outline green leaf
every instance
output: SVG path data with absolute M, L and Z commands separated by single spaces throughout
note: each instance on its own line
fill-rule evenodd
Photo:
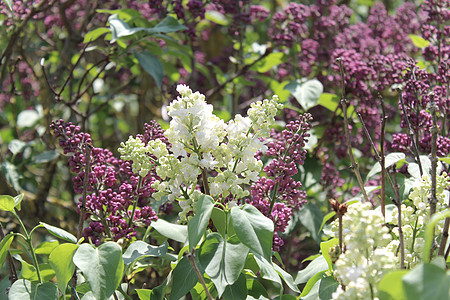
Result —
M 206 238 L 198 250 L 200 263 L 216 287 L 220 298 L 226 287 L 235 283 L 244 267 L 249 249 L 243 244 L 235 236 L 227 241 L 224 241 L 222 237 L 219 233 L 211 233 Z
M 72 260 L 75 253 L 79 246 L 75 244 L 66 243 L 58 246 L 50 253 L 49 259 L 49 263 L 55 272 L 57 277 L 58 287 L 63 294 L 65 293 L 67 284 L 73 276 L 75 268 L 75 265 Z
M 122 250 L 120 246 L 113 242 L 106 242 L 99 247 L 95 248 L 88 244 L 82 244 L 77 250 L 73 258 L 73 261 L 78 268 L 82 271 L 91 288 L 94 295 L 97 299 L 107 299 L 112 295 L 122 280 L 124 265 L 122 258 Z
M 321 240 L 321 221 L 323 216 L 319 208 L 311 202 L 309 202 L 298 212 L 300 221 L 308 230 L 311 234 L 311 236 L 315 241 L 320 242 Z
M 295 281 L 296 284 L 301 284 L 306 282 L 315 275 L 315 274 L 328 269 L 328 264 L 326 260 L 323 255 L 321 255 L 312 261 L 311 261 L 305 269 L 298 271 Z
M 143 258 L 152 256 L 153 257 L 159 257 L 167 253 L 168 246 L 166 242 L 160 246 L 153 246 L 142 241 L 135 241 L 129 246 L 123 255 L 123 259 L 125 266 L 128 266 L 135 261 Z
M 213 10 L 207 10 L 205 13 L 205 19 L 206 19 L 219 25 L 227 26 L 229 23 L 229 21 L 224 14 L 220 13 L 219 11 Z
M 426 263 L 430 262 L 430 254 L 433 241 L 434 229 L 436 225 L 439 221 L 444 219 L 448 217 L 450 217 L 450 209 L 446 209 L 446 210 L 433 215 L 431 219 L 426 226 L 425 231 L 425 242 L 423 248 L 423 259 Z
M 300 292 L 298 288 L 291 275 L 284 270 L 279 266 L 276 264 L 272 263 L 272 264 L 274 268 L 283 279 L 290 289 L 294 291 L 299 293 Z
M 438 158 L 438 160 L 447 163 L 445 164 L 450 164 L 450 157 L 440 157 L 442 158 Z
M 245 275 L 242 272 L 239 277 L 234 284 L 227 286 L 223 294 L 223 299 L 225 300 L 246 299 L 247 295 L 247 290 L 246 279 Z
M 324 277 L 326 271 L 322 271 L 318 273 L 317 273 L 309 279 L 301 293 L 300 296 L 301 297 L 307 296 L 318 281 Z
M 29 281 L 24 279 L 20 279 L 15 282 L 11 287 L 9 294 L 9 299 L 34 300 L 41 300 L 58 299 L 58 293 L 56 285 L 50 282 L 46 282 L 41 284 L 34 285 Z
M 403 285 L 402 280 L 403 276 L 410 271 L 404 270 L 396 270 L 386 274 L 379 283 L 378 288 L 378 296 L 380 300 L 403 300 L 405 299 L 403 291 Z
M 323 92 L 323 86 L 321 82 L 316 79 L 305 81 L 297 79 L 297 80 L 291 82 L 285 86 L 285 89 L 289 90 L 294 97 L 295 97 L 298 102 L 304 109 L 306 111 L 313 107 L 317 105 L 318 100 Z
M 151 222 L 151 226 L 162 235 L 170 239 L 177 241 L 181 243 L 186 243 L 188 234 L 186 225 L 181 225 L 170 223 L 160 218 L 155 222 Z
M 12 0 L 3 0 L 8 7 L 11 12 L 13 12 L 13 5 Z
M 303 297 L 300 297 L 300 299 L 305 300 L 328 300 L 332 299 L 332 295 L 336 290 L 339 285 L 339 284 L 335 279 L 333 276 L 327 276 L 326 274 L 322 274 L 322 276 L 319 280 L 315 282 L 314 286 L 312 287 L 307 295 Z
M 20 112 L 18 116 L 17 117 L 17 121 L 16 123 L 18 128 L 28 128 L 33 126 L 41 119 L 41 115 L 35 110 L 25 110 L 21 112 Z
M 450 276 L 446 274 L 446 271 L 433 264 L 425 263 L 417 266 L 402 278 L 403 286 L 403 290 L 405 294 L 407 300 L 431 299 L 448 299 L 450 290 Z
M 3 265 L 6 259 L 8 252 L 10 246 L 14 238 L 14 236 L 12 233 L 9 233 L 1 240 L 0 245 L 0 270 Z
M 59 244 L 59 242 L 57 241 L 53 241 L 51 242 L 44 242 L 38 245 L 38 246 L 35 251 L 36 255 L 37 254 L 49 255 Z
M 15 200 L 12 196 L 6 195 L 0 195 L 0 210 L 5 211 L 14 211 L 15 204 Z
M 75 236 L 68 232 L 60 228 L 41 222 L 39 223 L 50 233 L 55 236 L 66 241 L 74 243 L 77 243 L 77 240 Z
M 157 57 L 150 53 L 146 51 L 139 53 L 135 49 L 134 54 L 137 59 L 139 63 L 148 74 L 151 75 L 157 84 L 159 88 L 161 88 L 162 82 L 164 76 L 164 72 L 162 64 L 157 58 Z
M 36 164 L 49 162 L 52 161 L 58 157 L 59 157 L 59 153 L 55 151 L 51 150 L 47 151 L 46 151 L 34 157 L 32 161 Z
M 411 34 L 407 35 L 410 37 L 412 41 L 415 46 L 421 49 L 426 48 L 430 43 L 429 41 L 417 35 Z
M 254 258 L 261 272 L 261 277 L 264 279 L 272 281 L 277 283 L 281 286 L 282 282 L 279 274 L 275 269 L 272 262 L 267 261 L 265 258 L 255 253 Z
M 282 103 L 287 101 L 290 95 L 290 92 L 284 88 L 289 82 L 287 81 L 279 82 L 276 80 L 271 80 L 270 83 L 270 87 L 274 94 L 278 95 L 280 102 L 282 102 Z
M 227 220 L 225 212 L 221 209 L 216 207 L 214 207 L 211 214 L 211 218 L 215 227 L 220 234 L 224 237 L 225 237 L 226 231 L 226 226 Z
M 251 205 L 245 204 L 242 208 L 234 207 L 231 210 L 231 218 L 234 229 L 240 241 L 249 248 L 256 253 L 263 256 L 266 260 L 270 261 L 271 259 L 272 244 L 274 227 L 273 222 L 262 214 L 258 209 Z
M 209 222 L 214 205 L 213 199 L 210 196 L 202 195 L 198 201 L 197 206 L 197 210 L 194 217 L 189 221 L 187 226 L 188 228 L 189 250 L 191 251 L 195 248 L 205 232 Z
M 109 28 L 104 27 L 100 27 L 86 33 L 83 42 L 85 44 L 89 42 L 92 42 L 96 40 L 102 35 L 111 31 Z
M 29 280 L 33 282 L 38 282 L 39 280 L 36 269 L 35 269 L 34 265 L 30 264 L 23 260 L 19 260 L 21 263 L 21 269 L 20 278 Z M 42 280 L 47 281 L 48 281 L 54 278 L 56 274 L 49 264 L 44 263 L 40 263 L 39 266 L 40 273 Z
M 337 214 L 335 213 L 337 212 L 333 211 L 324 216 L 320 227 L 319 230 L 320 231 L 322 230 L 327 221 L 334 217 Z
M 400 152 L 389 153 L 385 158 L 385 168 L 387 168 L 400 161 L 405 159 L 405 154 Z M 376 162 L 375 164 L 369 172 L 366 178 L 366 180 L 380 172 L 381 172 L 381 166 L 379 162 Z
M 333 270 L 332 265 L 332 261 L 329 253 L 330 249 L 339 244 L 339 239 L 335 238 L 333 238 L 320 244 L 320 248 L 323 256 L 327 262 L 330 271 L 332 271 Z
M 154 27 L 152 28 L 146 29 L 147 32 L 154 33 L 169 33 L 188 29 L 187 27 L 179 23 L 178 20 L 168 15 L 159 23 Z
M 262 284 L 258 281 L 257 280 L 250 279 L 246 282 L 248 294 L 248 296 L 254 297 L 252 298 L 256 299 L 269 299 L 269 296 L 266 290 Z
M 188 257 L 184 256 L 178 263 L 173 271 L 172 290 L 169 300 L 176 300 L 181 298 L 185 295 L 195 286 L 198 281 L 198 278 L 190 261 Z M 204 271 L 196 257 L 195 258 L 196 264 L 199 268 L 203 275 Z
M 24 195 L 25 194 L 20 194 L 14 197 L 15 203 L 15 208 L 20 211 L 21 209 L 21 203 L 23 199 Z
M 284 53 L 280 52 L 273 52 L 275 53 L 271 53 L 256 63 L 252 66 L 251 70 L 255 70 L 260 73 L 264 73 L 269 71 L 270 70 L 274 67 L 282 63 L 283 59 Z

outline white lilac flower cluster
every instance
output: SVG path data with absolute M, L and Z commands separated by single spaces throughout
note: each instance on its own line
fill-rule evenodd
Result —
M 180 221 L 185 223 L 188 219 L 188 212 L 194 210 L 198 192 L 196 188 L 199 176 L 204 172 L 214 170 L 218 175 L 208 178 L 210 195 L 216 198 L 220 197 L 235 200 L 249 195 L 249 191 L 244 189 L 243 185 L 248 185 L 257 180 L 262 169 L 262 162 L 254 157 L 257 152 L 265 152 L 267 148 L 261 140 L 269 136 L 269 129 L 275 122 L 274 118 L 278 110 L 283 107 L 276 96 L 269 100 L 259 101 L 252 104 L 247 117 L 236 115 L 234 119 L 226 123 L 213 114 L 213 106 L 205 102 L 205 96 L 198 92 L 194 92 L 188 87 L 184 85 L 178 85 L 177 90 L 180 96 L 167 107 L 168 114 L 171 118 L 170 127 L 164 134 L 171 145 L 169 154 L 162 142 L 146 147 L 134 139 L 130 138 L 129 142 L 122 145 L 121 153 L 123 159 L 132 159 L 134 172 L 141 167 L 147 167 L 147 162 L 140 156 L 144 153 L 149 153 L 157 156 L 156 173 L 162 179 L 151 185 L 158 191 L 152 194 L 155 199 L 160 199 L 165 196 L 170 200 L 178 200 L 183 211 L 180 214 Z
M 372 204 L 358 202 L 349 206 L 347 212 L 343 217 L 343 243 L 345 246 L 345 252 L 341 254 L 335 264 L 336 268 L 335 275 L 345 287 L 345 291 L 340 285 L 333 295 L 333 299 L 372 299 L 376 296 L 378 283 L 385 273 L 396 268 L 397 259 L 394 254 L 384 247 L 391 241 L 388 228 L 384 226 L 384 219 L 381 213 L 372 209 Z M 332 225 L 333 230 L 338 236 L 338 224 L 336 220 Z
M 128 160 L 132 161 L 132 169 L 134 173 L 138 173 L 141 177 L 145 177 L 154 165 L 154 162 L 148 154 L 152 150 L 150 146 L 146 146 L 139 138 L 133 138 L 131 135 L 128 140 L 124 144 L 123 142 L 119 145 L 122 147 L 118 149 L 118 152 L 121 153 L 121 158 L 124 160 Z
M 431 180 L 428 175 L 424 175 L 420 181 L 419 180 L 409 195 L 409 199 L 413 202 L 413 206 L 407 206 L 402 204 L 401 208 L 402 220 L 402 227 L 404 239 L 405 253 L 405 264 L 409 269 L 421 262 L 423 252 L 424 240 L 423 235 L 426 225 L 430 219 Z M 450 185 L 449 177 L 444 173 L 436 177 L 436 196 L 437 200 L 436 207 L 436 213 L 445 209 L 448 202 L 449 193 L 447 189 Z M 387 247 L 395 254 L 399 246 L 399 240 L 393 240 Z M 398 226 L 398 210 L 396 207 L 392 212 L 392 223 Z M 438 237 L 442 231 L 444 219 L 435 226 L 435 233 Z M 396 226 L 392 231 L 397 237 L 399 234 L 399 230 Z

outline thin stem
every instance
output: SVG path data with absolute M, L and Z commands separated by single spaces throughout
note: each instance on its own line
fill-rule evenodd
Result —
M 341 81 L 342 97 L 340 101 L 344 117 L 344 128 L 346 139 L 349 157 L 351 161 L 351 168 L 355 175 L 364 198 L 366 202 L 370 201 L 364 188 L 364 184 L 361 177 L 359 170 L 359 166 L 355 160 L 353 154 L 352 148 L 350 140 L 350 135 L 348 127 L 349 127 L 347 111 L 347 107 L 348 101 L 346 98 L 345 85 L 344 72 L 342 64 L 342 58 L 335 59 L 337 60 L 339 66 L 341 77 Z
M 39 282 L 43 284 L 42 278 L 40 272 L 39 266 L 32 242 L 32 238 L 31 237 L 27 231 L 22 221 L 15 211 L 12 211 L 12 213 L 16 218 L 18 220 L 21 227 L 24 232 L 25 236 L 24 236 L 30 252 L 33 264 L 36 270 Z
M 414 132 L 411 125 L 406 109 L 404 102 L 403 96 L 401 90 L 399 90 L 399 96 L 402 109 L 407 125 L 408 129 L 408 136 L 410 137 L 413 147 L 413 151 L 415 158 L 416 162 L 419 166 L 420 176 L 424 175 L 423 174 L 423 170 L 419 155 L 417 144 L 413 134 Z
M 14 263 L 10 254 L 9 250 L 8 250 L 6 259 L 8 264 L 9 275 L 9 279 L 12 285 L 18 278 L 17 272 Z M 0 236 L 1 240 L 3 240 L 5 236 L 2 224 L 0 222 Z
M 343 248 L 343 217 L 340 213 L 338 216 L 339 226 L 339 246 L 341 253 L 343 253 L 345 252 Z
M 193 249 L 192 252 L 187 254 L 187 256 L 190 262 L 193 267 L 196 274 L 199 280 L 202 285 L 207 296 L 209 300 L 211 300 L 213 299 L 207 287 L 203 277 L 199 270 L 197 265 L 195 261 L 194 254 L 194 250 L 196 249 Z
M 134 217 L 137 205 L 138 199 L 138 195 L 137 195 L 135 200 L 133 204 L 131 216 L 130 217 L 128 226 L 131 227 L 133 222 Z M 142 182 L 142 177 L 139 177 L 138 185 L 136 191 L 137 194 L 141 186 Z
M 210 192 L 208 183 L 208 179 L 206 171 L 204 168 L 201 168 L 202 174 L 202 180 L 205 194 L 208 195 L 210 195 Z
M 381 129 L 380 144 L 380 159 L 381 157 L 380 163 L 382 171 L 381 176 L 381 210 L 384 217 L 385 217 L 386 193 L 386 184 L 385 182 L 387 173 L 385 165 L 385 153 L 384 149 L 385 133 L 385 128 L 387 120 L 387 117 L 385 113 L 384 102 L 382 97 L 380 95 L 380 99 L 382 111 Z
M 91 152 L 91 146 L 86 144 L 86 148 L 85 146 L 86 151 L 85 162 L 86 160 L 85 169 L 83 183 L 82 202 L 80 208 L 80 214 L 78 226 L 77 241 L 81 238 L 83 230 L 83 226 L 86 212 L 86 207 L 87 189 L 89 181 L 90 166 Z
M 401 209 L 401 204 L 399 204 L 397 205 L 398 211 L 398 221 L 399 233 L 400 247 L 401 265 L 401 269 L 405 269 L 405 255 L 404 242 L 404 238 L 402 226 Z
M 436 205 L 438 201 L 436 194 L 436 188 L 437 166 L 437 136 L 439 130 L 437 124 L 437 116 L 436 112 L 437 108 L 433 98 L 430 110 L 432 115 L 433 125 L 431 130 L 432 134 L 431 147 L 431 188 L 430 211 L 430 217 L 436 213 Z M 434 96 L 431 97 L 434 98 Z

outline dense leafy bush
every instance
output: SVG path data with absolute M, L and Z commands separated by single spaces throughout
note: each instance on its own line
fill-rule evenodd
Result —
M 0 112 L 1 163 L 0 178 L 0 274 L 0 294 L 11 299 L 289 299 L 445 299 L 449 298 L 450 151 L 450 4 L 449 0 L 399 1 L 228 1 L 224 0 L 122 1 L 4 1 L 0 3 L 1 41 Z

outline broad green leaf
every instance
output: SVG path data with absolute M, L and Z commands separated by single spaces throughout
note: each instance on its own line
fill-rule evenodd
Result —
M 14 236 L 12 233 L 8 233 L 1 241 L 0 244 L 0 269 L 2 265 L 3 266 L 7 256 L 9 248 L 14 238 Z
M 274 94 L 278 95 L 280 102 L 282 103 L 287 101 L 290 95 L 290 92 L 284 88 L 289 82 L 287 81 L 279 82 L 276 80 L 271 80 L 270 83 L 270 87 Z
M 27 300 L 43 300 L 58 299 L 58 293 L 56 285 L 50 282 L 46 282 L 41 284 L 36 285 L 25 279 L 20 279 L 15 282 L 11 287 L 9 294 L 9 299 L 14 300 L 14 299 Z
M 215 227 L 220 234 L 224 237 L 225 237 L 226 231 L 226 225 L 227 221 L 226 214 L 222 209 L 215 207 L 214 207 L 211 214 L 211 220 L 212 220 Z
M 272 264 L 274 268 L 283 279 L 290 289 L 294 291 L 299 293 L 300 292 L 298 289 L 298 288 L 291 275 L 281 268 L 281 267 L 274 263 L 272 263 Z
M 321 226 L 321 221 L 323 216 L 319 208 L 311 202 L 304 205 L 298 213 L 299 214 L 299 218 L 301 222 L 308 230 L 311 234 L 311 236 L 315 241 L 320 242 L 321 240 L 321 232 L 320 234 Z
M 59 153 L 57 151 L 49 150 L 50 151 L 46 151 L 34 157 L 33 158 L 33 163 L 37 164 L 42 163 L 44 163 L 52 161 L 58 157 L 59 157 Z
M 204 234 L 209 222 L 214 205 L 212 197 L 204 195 L 202 195 L 198 201 L 197 206 L 197 210 L 194 217 L 189 221 L 187 226 L 188 228 L 189 250 L 192 251 L 197 245 Z
M 170 239 L 177 241 L 181 243 L 186 243 L 188 234 L 187 231 L 187 226 L 185 225 L 181 225 L 170 223 L 160 218 L 155 222 L 151 222 L 151 226 L 162 235 Z
M 38 282 L 39 280 L 36 269 L 35 268 L 32 264 L 30 264 L 23 260 L 20 260 L 21 264 L 21 269 L 20 278 L 29 280 L 33 282 Z M 39 266 L 40 273 L 42 281 L 48 281 L 54 278 L 56 274 L 55 272 L 49 264 L 44 263 L 40 263 Z
M 321 255 L 309 263 L 307 267 L 305 269 L 298 271 L 295 281 L 296 284 L 301 284 L 306 282 L 317 273 L 324 271 L 328 269 L 328 265 L 323 255 Z
M 57 246 L 50 254 L 49 259 L 49 263 L 55 272 L 57 277 L 58 287 L 62 293 L 65 293 L 66 287 L 68 283 L 72 277 L 75 269 L 75 265 L 72 260 L 76 250 L 79 246 L 75 244 L 67 243 Z
M 405 159 L 405 154 L 400 152 L 389 153 L 385 158 L 385 168 L 387 168 L 400 161 Z M 381 166 L 379 162 L 376 162 L 372 168 L 367 175 L 366 180 L 377 174 L 382 171 L 381 170 Z
M 0 210 L 5 211 L 13 211 L 15 206 L 15 201 L 13 197 L 8 195 L 0 195 Z
M 380 300 L 403 300 L 405 299 L 403 291 L 403 285 L 402 280 L 403 276 L 409 272 L 408 270 L 396 270 L 386 274 L 379 283 L 378 288 L 378 296 Z
M 309 80 L 307 81 L 303 81 L 298 79 L 291 82 L 285 86 L 285 89 L 289 90 L 294 97 L 295 97 L 298 102 L 304 109 L 306 111 L 318 104 L 317 102 L 323 91 L 323 86 L 321 82 L 316 79 Z
M 235 283 L 244 267 L 249 249 L 237 239 L 236 235 L 225 242 L 219 233 L 211 233 L 206 238 L 198 250 L 199 261 L 208 276 L 215 285 L 220 298 L 226 287 Z
M 415 46 L 421 49 L 425 48 L 431 43 L 418 35 L 412 34 L 407 35 L 410 37 L 412 41 Z
M 16 123 L 18 128 L 28 128 L 33 126 L 41 119 L 41 115 L 35 110 L 25 110 L 21 112 L 20 112 L 18 116 L 17 117 L 17 123 Z
M 83 42 L 85 44 L 89 42 L 92 42 L 96 40 L 102 35 L 110 32 L 110 29 L 105 27 L 100 27 L 88 32 L 88 33 L 85 34 Z
M 59 244 L 59 242 L 57 241 L 54 241 L 50 242 L 44 242 L 40 244 L 36 247 L 35 252 L 37 254 L 49 255 Z
M 420 155 L 419 158 L 420 162 L 421 162 L 423 174 L 429 176 L 431 168 L 431 161 L 429 157 L 424 155 Z M 409 174 L 415 178 L 419 179 L 420 180 L 423 178 L 420 174 L 420 169 L 418 164 L 414 162 L 408 164 L 408 168 L 407 169 Z
M 242 208 L 234 207 L 231 210 L 231 218 L 234 229 L 240 241 L 254 252 L 261 255 L 269 261 L 271 260 L 272 243 L 274 227 L 273 222 L 262 214 L 258 209 L 251 205 L 245 204 Z
M 146 51 L 141 52 L 139 53 L 135 49 L 134 54 L 139 63 L 146 72 L 153 77 L 159 88 L 161 88 L 162 82 L 164 76 L 164 72 L 162 63 L 159 61 L 157 57 L 150 53 Z
M 437 159 L 440 161 L 442 161 L 448 164 L 450 164 L 450 157 L 442 157 Z
M 25 194 L 20 194 L 14 197 L 15 203 L 15 208 L 20 211 L 21 209 L 21 203 L 23 199 L 24 195 Z
M 242 272 L 239 277 L 234 284 L 227 286 L 223 294 L 223 299 L 225 300 L 246 299 L 247 295 L 247 290 L 246 279 L 245 275 Z
M 66 241 L 74 243 L 77 243 L 77 240 L 75 236 L 68 232 L 60 228 L 41 222 L 39 223 L 50 233 L 55 236 Z
M 262 284 L 259 281 L 251 279 L 248 279 L 246 283 L 247 287 L 248 295 L 254 298 L 255 299 L 269 299 L 269 296 L 266 290 Z
M 448 217 L 450 217 L 450 209 L 446 209 L 446 210 L 433 215 L 431 219 L 427 225 L 426 224 L 425 233 L 425 243 L 423 247 L 423 259 L 426 263 L 430 262 L 430 254 L 433 241 L 434 229 L 436 225 L 439 221 L 444 219 Z
M 77 250 L 73 258 L 73 261 L 77 267 L 81 270 L 89 284 L 94 295 L 98 299 L 107 299 L 112 295 L 122 280 L 124 265 L 122 258 L 122 250 L 120 246 L 113 242 L 106 242 L 99 247 L 95 248 L 88 244 L 82 244 Z
M 206 19 L 219 25 L 227 26 L 229 23 L 229 21 L 226 16 L 219 12 L 220 11 L 212 10 L 207 10 L 205 13 L 205 19 Z
M 198 278 L 190 261 L 188 257 L 184 256 L 178 263 L 173 271 L 172 290 L 169 300 L 176 300 L 181 298 L 187 294 L 196 284 L 198 282 Z M 203 269 L 197 258 L 195 256 L 195 261 L 197 266 L 202 274 L 204 273 Z
M 425 263 L 417 266 L 402 278 L 403 286 L 403 290 L 405 294 L 407 300 L 431 299 L 448 299 L 450 292 L 450 276 L 446 274 L 446 271 L 433 264 Z
M 295 295 L 287 294 L 283 294 L 279 296 L 278 296 L 272 299 L 275 300 L 297 300 L 297 297 L 293 296 Z
M 270 281 L 278 283 L 280 285 L 282 284 L 281 279 L 279 274 L 275 269 L 272 262 L 267 261 L 265 258 L 255 253 L 254 258 L 261 272 L 261 277 L 264 279 L 270 280 Z
M 129 266 L 133 262 L 140 259 L 151 256 L 154 257 L 159 257 L 167 253 L 168 246 L 166 242 L 160 246 L 153 246 L 142 241 L 135 241 L 129 246 L 123 255 L 123 259 L 125 266 Z
M 322 271 L 318 273 L 317 273 L 309 279 L 305 286 L 300 295 L 300 297 L 304 297 L 308 295 L 317 282 L 323 278 L 325 275 L 326 277 L 325 272 L 327 271 Z
M 304 300 L 328 300 L 332 299 L 332 295 L 336 290 L 339 285 L 339 284 L 335 279 L 333 276 L 328 276 L 324 274 L 322 276 L 314 285 L 307 295 L 303 297 L 298 298 Z
M 203 300 L 208 298 L 208 297 L 203 286 L 200 282 L 196 282 L 198 283 L 190 290 L 190 297 L 191 295 L 193 300 Z M 217 291 L 213 283 L 209 278 L 205 277 L 204 278 L 207 289 L 211 295 L 213 299 L 217 299 Z
M 333 211 L 324 216 L 320 227 L 319 230 L 320 231 L 322 230 L 327 221 L 334 217 L 337 214 L 335 213 L 337 212 Z
M 156 27 L 146 29 L 147 32 L 154 33 L 169 33 L 188 29 L 187 27 L 179 23 L 177 19 L 168 15 L 159 23 L 155 26 Z
M 269 71 L 270 70 L 274 67 L 282 63 L 283 59 L 284 53 L 280 52 L 273 52 L 275 53 L 271 53 L 256 63 L 251 69 L 253 69 L 260 73 L 264 73 Z
M 332 266 L 332 262 L 331 257 L 329 253 L 330 249 L 339 244 L 339 239 L 335 238 L 333 238 L 320 244 L 320 248 L 323 256 L 327 262 L 330 271 L 334 270 L 333 269 Z
M 168 278 L 169 277 L 167 277 L 164 282 L 160 285 L 156 287 L 151 290 L 147 289 L 136 289 L 136 291 L 138 295 L 140 300 L 164 300 L 165 292 L 167 286 Z
M 16 139 L 14 139 L 8 143 L 8 149 L 13 155 L 14 156 L 19 153 L 24 151 L 28 146 L 29 148 L 29 143 Z
M 340 97 L 335 94 L 327 93 L 322 93 L 319 98 L 317 102 L 317 104 L 322 106 L 333 112 L 336 112 L 337 115 L 341 115 L 343 114 L 342 109 L 338 108 L 340 103 Z M 349 116 L 353 114 L 354 110 L 354 106 L 348 104 L 347 113 Z

